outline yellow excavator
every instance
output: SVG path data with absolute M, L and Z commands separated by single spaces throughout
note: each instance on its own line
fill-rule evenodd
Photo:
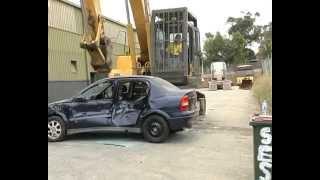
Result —
M 130 3 L 136 27 L 141 52 L 139 57 L 137 58 L 135 50 L 134 34 L 132 25 L 130 21 L 128 0 L 125 0 L 128 22 L 127 28 L 129 51 L 129 56 L 117 56 L 117 68 L 113 69 L 111 68 L 112 64 L 111 56 L 112 52 L 112 47 L 110 38 L 106 36 L 100 5 L 100 0 L 81 0 L 81 8 L 83 17 L 84 31 L 80 47 L 87 50 L 91 58 L 91 65 L 96 72 L 96 78 L 98 79 L 117 74 L 123 75 L 142 74 L 150 74 L 149 52 L 150 40 L 150 33 L 149 26 L 150 22 L 148 0 L 130 0 Z
M 117 56 L 116 68 L 111 68 L 112 62 L 111 57 L 112 47 L 110 39 L 106 37 L 100 5 L 100 0 L 81 0 L 81 7 L 84 21 L 84 33 L 80 46 L 89 52 L 91 59 L 91 64 L 96 73 L 97 79 L 115 75 L 148 75 L 157 76 L 167 80 L 177 85 L 179 84 L 183 85 L 195 82 L 200 82 L 201 70 L 200 34 L 197 24 L 197 19 L 190 13 L 186 7 L 168 9 L 154 10 L 150 13 L 148 0 L 125 0 L 128 24 L 127 28 L 129 51 L 129 55 L 125 56 Z M 130 20 L 129 9 L 129 1 L 134 20 L 140 48 L 140 53 L 139 57 L 136 55 L 133 28 Z

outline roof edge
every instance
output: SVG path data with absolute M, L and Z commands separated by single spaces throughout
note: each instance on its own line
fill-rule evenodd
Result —
M 103 15 L 102 16 L 104 19 L 116 24 L 121 26 L 123 27 L 127 27 L 127 25 L 111 18 L 107 17 Z M 77 5 L 77 4 L 67 0 L 57 0 L 61 2 L 69 5 L 79 9 L 81 10 L 81 6 L 79 5 Z M 135 27 L 134 30 L 136 30 Z

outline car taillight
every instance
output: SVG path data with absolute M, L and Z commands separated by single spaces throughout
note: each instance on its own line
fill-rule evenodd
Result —
M 180 101 L 180 111 L 185 111 L 189 109 L 189 97 L 185 95 L 185 96 L 182 97 Z

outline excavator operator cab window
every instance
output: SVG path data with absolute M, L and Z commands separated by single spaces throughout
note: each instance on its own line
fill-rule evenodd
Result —
M 182 33 L 171 33 L 170 36 L 170 42 L 167 48 L 167 50 L 172 58 L 173 57 L 179 56 L 182 52 Z

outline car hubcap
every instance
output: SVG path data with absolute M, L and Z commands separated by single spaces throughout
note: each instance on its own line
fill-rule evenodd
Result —
M 62 132 L 61 124 L 57 121 L 51 121 L 49 122 L 48 123 L 48 138 L 52 139 L 56 139 L 59 138 Z
M 152 122 L 149 128 L 149 131 L 152 136 L 156 137 L 160 136 L 162 131 L 161 124 L 157 122 L 153 122 L 153 124 Z

